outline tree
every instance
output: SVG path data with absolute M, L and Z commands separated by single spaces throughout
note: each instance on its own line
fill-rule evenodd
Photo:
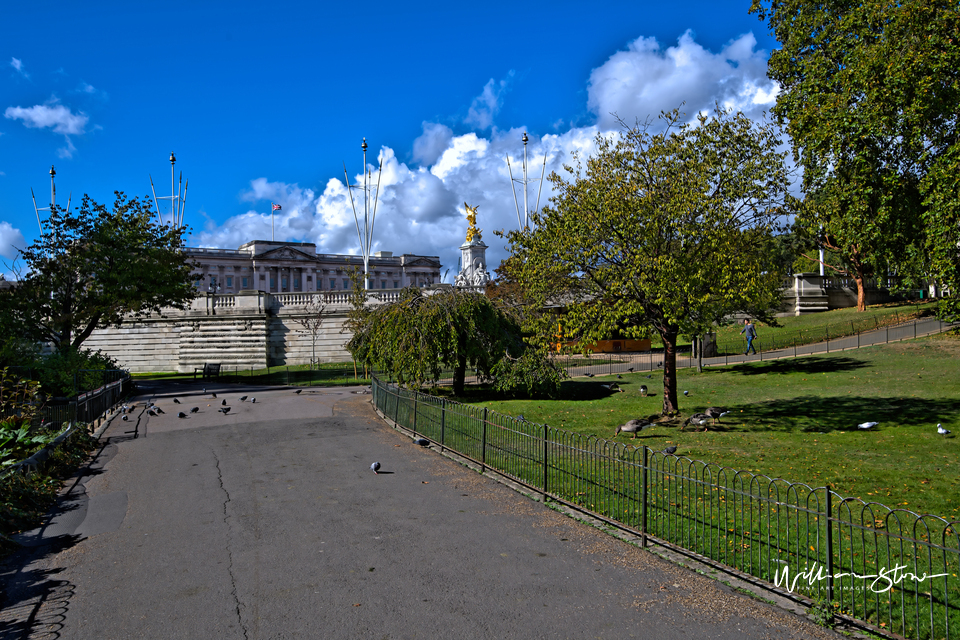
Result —
M 319 291 L 307 306 L 305 317 L 300 317 L 294 318 L 294 322 L 303 327 L 302 331 L 309 334 L 311 338 L 312 355 L 311 360 L 311 369 L 317 362 L 315 346 L 320 335 L 323 323 L 327 316 L 326 311 L 326 303 Z
M 475 369 L 480 378 L 491 378 L 495 368 L 509 381 L 508 388 L 526 385 L 531 371 L 541 375 L 545 369 L 533 363 L 532 351 L 523 341 L 519 324 L 506 311 L 482 294 L 452 290 L 432 293 L 413 287 L 402 290 L 400 301 L 371 309 L 347 346 L 355 358 L 388 373 L 401 384 L 419 388 L 429 381 L 437 381 L 443 367 L 452 367 L 454 371 L 454 394 L 463 394 L 467 367 Z M 543 389 L 543 378 L 528 383 L 530 388 Z M 516 363 L 515 367 L 500 362 L 508 357 Z
M 950 266 L 957 244 L 949 245 L 956 219 L 949 194 L 954 183 L 958 129 L 956 106 L 960 100 L 960 18 L 955 1 L 923 0 L 812 3 L 807 0 L 754 0 L 752 6 L 783 46 L 771 55 L 768 74 L 781 85 L 773 112 L 786 127 L 795 144 L 794 156 L 804 171 L 803 186 L 809 197 L 797 219 L 827 248 L 841 254 L 843 264 L 830 266 L 857 279 L 859 310 L 865 309 L 864 279 L 877 272 L 908 269 L 924 262 L 900 257 L 918 255 L 922 242 L 943 260 L 933 259 L 932 267 L 939 276 L 960 285 Z
M 69 213 L 60 207 L 54 207 L 39 239 L 19 253 L 27 269 L 16 267 L 19 282 L 16 287 L 0 293 L 0 309 L 16 332 L 27 339 L 52 343 L 60 354 L 79 349 L 94 329 L 120 325 L 123 320 L 160 312 L 162 307 L 183 307 L 195 298 L 190 266 L 181 250 L 183 229 L 154 223 L 147 201 L 129 200 L 119 191 L 111 211 L 86 196 L 78 210 Z
M 700 116 L 695 124 L 679 124 L 679 111 L 660 115 L 665 130 L 654 134 L 649 123 L 623 129 L 618 137 L 597 136 L 597 153 L 582 166 L 566 167 L 572 178 L 551 175 L 556 195 L 535 219 L 534 230 L 510 232 L 512 257 L 506 264 L 522 287 L 541 304 L 565 304 L 564 331 L 590 343 L 618 331 L 627 338 L 639 338 L 656 331 L 664 345 L 664 414 L 678 411 L 676 384 L 676 342 L 681 333 L 697 335 L 706 320 L 742 310 L 760 318 L 779 305 L 781 277 L 764 248 L 788 197 L 788 178 L 775 129 L 751 122 L 747 117 L 718 109 L 715 117 Z

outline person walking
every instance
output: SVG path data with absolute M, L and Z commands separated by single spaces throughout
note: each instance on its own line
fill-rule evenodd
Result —
M 757 335 L 754 324 L 748 319 L 744 319 L 744 327 L 739 334 L 745 334 L 747 342 L 747 348 L 744 355 L 748 355 L 752 350 L 755 355 L 756 351 L 752 344 Z

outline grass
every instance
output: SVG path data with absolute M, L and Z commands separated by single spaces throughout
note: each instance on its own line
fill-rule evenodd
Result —
M 944 335 L 840 353 L 708 369 L 701 374 L 685 369 L 678 373 L 678 390 L 689 390 L 689 397 L 679 396 L 683 418 L 714 405 L 730 410 L 723 423 L 707 430 L 680 429 L 680 419 L 645 431 L 634 440 L 623 434 L 615 439 L 628 444 L 660 449 L 677 444 L 679 455 L 814 486 L 829 485 L 842 495 L 960 520 L 960 339 L 954 335 Z M 561 401 L 475 399 L 495 411 L 585 434 L 611 439 L 618 423 L 659 414 L 662 403 L 662 378 L 637 374 L 564 382 Z M 600 386 L 613 378 L 626 392 L 613 394 Z M 880 426 L 868 431 L 858 430 L 857 423 L 878 420 Z M 936 434 L 937 422 L 954 431 L 948 438 Z M 642 399 L 637 389 L 645 383 L 652 396 Z

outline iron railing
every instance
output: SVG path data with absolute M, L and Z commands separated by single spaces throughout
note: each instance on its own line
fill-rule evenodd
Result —
M 373 404 L 383 416 L 439 445 L 516 481 L 549 498 L 600 517 L 639 536 L 645 546 L 650 538 L 659 544 L 695 553 L 702 559 L 741 572 L 841 617 L 881 632 L 911 638 L 940 640 L 960 636 L 960 522 L 842 496 L 832 490 L 731 469 L 697 460 L 584 435 L 401 388 L 373 378 Z
M 66 422 L 91 423 L 101 417 L 129 393 L 132 385 L 132 378 L 128 372 L 120 370 L 104 370 L 103 375 L 104 383 L 98 387 L 70 398 L 50 400 L 42 406 L 41 413 L 44 419 L 48 419 L 59 423 Z

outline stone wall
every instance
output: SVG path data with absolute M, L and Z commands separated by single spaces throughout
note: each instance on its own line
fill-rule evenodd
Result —
M 326 304 L 323 323 L 317 333 L 316 358 L 321 362 L 343 362 L 351 359 L 343 345 L 352 337 L 342 328 L 350 308 L 348 294 L 299 293 L 275 295 L 257 291 L 242 291 L 237 294 L 225 295 L 200 294 L 186 310 L 166 309 L 162 313 L 139 320 L 125 321 L 120 328 L 96 330 L 85 343 L 85 347 L 100 350 L 117 359 L 121 366 L 133 372 L 162 371 L 190 372 L 208 362 L 219 363 L 228 369 L 308 364 L 313 354 L 312 333 L 297 321 L 310 315 L 313 302 L 318 295 Z M 398 292 L 369 293 L 370 304 L 381 304 L 400 297 Z

